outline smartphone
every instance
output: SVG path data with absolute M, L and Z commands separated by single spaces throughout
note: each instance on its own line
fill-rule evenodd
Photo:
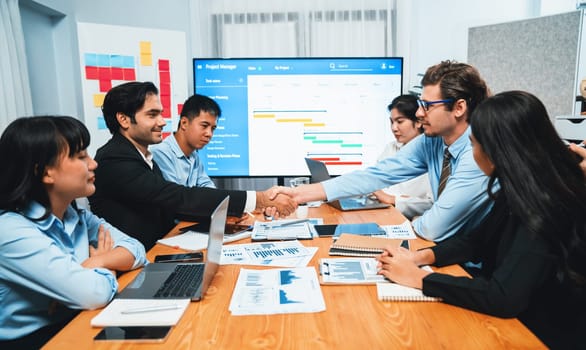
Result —
M 227 235 L 234 234 L 246 231 L 249 231 L 253 229 L 253 225 L 237 224 L 231 224 L 227 223 L 225 226 L 225 234 Z M 192 231 L 204 233 L 209 233 L 209 223 L 203 224 L 198 223 L 193 225 L 184 227 L 180 229 L 180 232 Z
M 164 342 L 169 334 L 171 327 L 169 326 L 130 326 L 126 327 L 105 327 L 94 337 L 94 341 L 120 341 L 143 342 Z
M 167 255 L 157 255 L 155 258 L 155 262 L 198 262 L 203 260 L 203 252 L 194 252 L 192 253 L 171 254 Z
M 339 225 L 335 224 L 324 224 L 322 225 L 314 225 L 315 230 L 317 233 L 319 237 L 333 237 L 337 226 Z
M 225 229 L 225 235 L 235 234 L 247 231 L 251 231 L 254 227 L 252 225 L 238 224 L 226 224 Z

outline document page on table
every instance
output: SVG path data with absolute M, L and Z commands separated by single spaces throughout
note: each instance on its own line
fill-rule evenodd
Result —
M 325 304 L 315 269 L 311 267 L 300 267 L 302 268 L 258 270 L 241 269 L 232 297 L 229 309 L 233 315 L 249 315 L 295 313 L 309 313 L 325 311 Z
M 298 267 L 307 266 L 310 261 L 318 249 L 317 247 L 306 247 L 296 240 L 294 241 L 281 241 L 257 243 L 227 245 L 222 247 L 221 265 L 237 264 L 244 265 L 272 266 L 279 267 Z

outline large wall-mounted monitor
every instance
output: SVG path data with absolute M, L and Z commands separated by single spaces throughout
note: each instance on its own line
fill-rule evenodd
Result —
M 263 58 L 203 59 L 193 59 L 195 92 L 212 98 L 221 106 L 222 114 L 212 140 L 199 154 L 209 175 L 215 177 L 263 177 L 300 176 L 309 174 L 304 158 L 308 157 L 326 162 L 331 175 L 337 175 L 373 164 L 385 145 L 392 139 L 387 106 L 393 98 L 402 93 L 403 58 Z

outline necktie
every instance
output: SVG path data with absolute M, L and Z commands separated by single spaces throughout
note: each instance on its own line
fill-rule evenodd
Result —
M 446 148 L 444 152 L 443 162 L 440 177 L 438 189 L 438 197 L 439 197 L 444 189 L 451 171 L 451 167 L 450 162 L 451 156 L 448 150 L 448 148 Z

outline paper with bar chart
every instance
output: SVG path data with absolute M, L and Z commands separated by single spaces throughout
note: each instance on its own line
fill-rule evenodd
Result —
M 264 266 L 295 267 L 306 266 L 310 261 L 318 249 L 315 247 L 306 247 L 296 240 L 294 241 L 281 241 L 257 243 L 226 245 L 222 247 L 221 265 L 225 265 L 234 264 Z
M 303 268 L 285 269 L 255 270 L 241 269 L 232 297 L 229 308 L 233 315 L 249 315 L 295 313 L 307 313 L 325 311 L 325 304 L 318 280 L 315 268 L 311 267 L 301 267 Z

